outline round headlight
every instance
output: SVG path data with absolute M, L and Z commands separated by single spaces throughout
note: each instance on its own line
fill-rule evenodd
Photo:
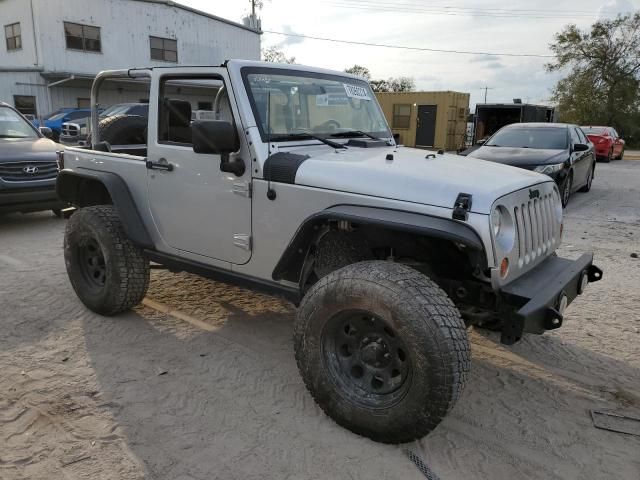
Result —
M 515 240 L 515 227 L 514 220 L 505 206 L 499 205 L 492 212 L 491 219 L 494 238 L 498 246 L 503 253 L 508 253 L 513 249 Z
M 499 207 L 492 211 L 491 218 L 494 236 L 498 236 L 499 233 L 502 225 L 502 215 Z

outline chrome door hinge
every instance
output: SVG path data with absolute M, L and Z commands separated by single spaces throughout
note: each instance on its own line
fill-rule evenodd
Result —
M 233 192 L 233 193 L 247 197 L 251 198 L 251 183 L 247 181 L 245 182 L 238 182 L 234 183 L 232 188 Z
M 234 234 L 233 237 L 234 241 L 234 245 L 244 250 L 250 251 L 252 247 L 251 242 L 251 236 L 247 234 Z

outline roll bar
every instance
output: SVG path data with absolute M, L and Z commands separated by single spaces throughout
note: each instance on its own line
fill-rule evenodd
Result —
M 127 78 L 133 79 L 147 77 L 151 77 L 151 69 L 146 68 L 144 69 L 134 69 L 112 70 L 101 71 L 95 78 L 91 90 L 91 140 L 92 146 L 100 142 L 98 126 L 99 122 L 98 106 L 99 108 L 99 90 L 104 81 L 108 79 Z

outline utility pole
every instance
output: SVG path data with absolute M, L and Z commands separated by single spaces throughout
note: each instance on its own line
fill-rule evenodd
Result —
M 483 90 L 484 90 L 484 103 L 487 103 L 487 94 L 488 90 L 492 90 L 495 88 L 491 88 L 487 86 L 484 87 L 480 89 Z

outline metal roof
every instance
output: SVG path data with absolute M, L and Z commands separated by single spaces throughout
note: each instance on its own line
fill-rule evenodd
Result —
M 198 15 L 202 16 L 234 26 L 258 34 L 262 34 L 262 32 L 247 26 L 206 12 L 187 6 L 183 4 L 177 3 L 171 0 L 129 0 L 132 1 L 136 1 L 150 3 L 159 4 L 180 9 Z

